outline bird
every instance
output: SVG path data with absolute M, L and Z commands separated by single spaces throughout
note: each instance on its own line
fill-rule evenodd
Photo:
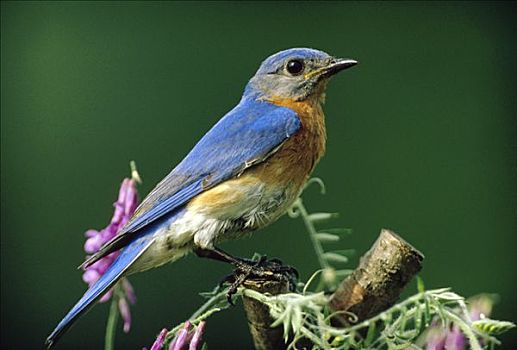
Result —
M 322 107 L 328 80 L 337 73 L 358 64 L 357 60 L 334 57 L 320 50 L 308 48 L 291 48 L 276 53 L 266 58 L 246 85 L 241 100 L 208 131 L 177 166 L 146 196 L 118 235 L 108 242 L 82 264 L 84 269 L 112 252 L 120 251 L 119 256 L 94 285 L 90 287 L 59 323 L 45 341 L 46 349 L 52 347 L 77 319 L 94 305 L 97 300 L 123 277 L 174 261 L 191 252 L 201 256 L 243 265 L 245 261 L 234 257 L 216 246 L 222 241 L 239 238 L 270 224 L 286 213 L 298 197 L 315 166 L 325 152 L 326 136 L 325 119 Z

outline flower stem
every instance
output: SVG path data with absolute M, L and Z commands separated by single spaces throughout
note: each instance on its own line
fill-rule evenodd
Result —
M 225 288 L 224 290 L 215 295 L 208 300 L 197 310 L 190 316 L 189 320 L 195 320 L 201 315 L 202 315 L 208 310 L 218 304 L 222 302 L 220 301 L 226 300 L 227 291 Z
M 118 312 L 117 299 L 116 295 L 114 295 L 111 302 L 109 314 L 106 326 L 105 340 L 105 344 L 104 349 L 107 350 L 114 350 L 114 346 L 116 327 L 118 319 Z
M 224 290 L 214 295 L 209 299 L 198 309 L 190 316 L 189 321 L 195 325 L 199 325 L 203 321 L 213 314 L 221 311 L 228 308 L 229 304 L 224 305 L 220 304 L 225 301 L 226 301 L 227 289 Z M 175 337 L 180 330 L 184 327 L 185 323 L 181 323 L 172 329 L 167 333 L 166 339 L 169 340 Z M 239 291 L 236 295 L 240 295 Z
M 141 184 L 142 182 L 142 180 L 139 174 L 137 169 L 136 162 L 134 161 L 130 161 L 131 177 L 134 180 L 138 183 Z

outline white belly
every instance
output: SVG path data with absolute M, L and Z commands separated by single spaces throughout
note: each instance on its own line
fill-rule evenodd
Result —
M 213 191 L 227 201 L 216 205 L 206 202 L 204 206 L 201 200 L 193 201 L 179 214 L 166 221 L 158 227 L 153 235 L 154 242 L 135 264 L 133 271 L 141 271 L 179 259 L 190 251 L 195 246 L 206 248 L 212 248 L 215 242 L 227 239 L 236 238 L 271 223 L 281 216 L 297 195 L 290 190 L 285 188 L 275 189 L 260 183 L 253 186 L 245 185 L 241 186 L 224 183 L 205 193 Z

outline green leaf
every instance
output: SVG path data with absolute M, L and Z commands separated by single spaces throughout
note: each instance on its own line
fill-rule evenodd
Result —
M 252 261 L 256 262 L 260 261 L 263 255 L 259 253 L 255 252 L 254 253 L 251 259 Z
M 327 261 L 331 262 L 342 263 L 346 263 L 348 262 L 348 258 L 347 257 L 337 253 L 331 252 L 327 252 L 323 254 L 323 256 Z
M 364 342 L 366 346 L 369 346 L 373 340 L 375 336 L 376 332 L 376 326 L 375 322 L 372 322 L 368 328 L 367 334 Z
M 318 232 L 320 233 L 316 233 L 315 236 L 319 241 L 324 242 L 336 242 L 340 240 L 340 237 L 334 234 L 323 232 Z
M 517 326 L 513 322 L 505 321 L 501 321 L 485 318 L 486 319 L 479 320 L 472 322 L 472 326 L 481 332 L 490 335 L 498 335 L 503 333 Z
M 424 293 L 425 291 L 425 287 L 423 279 L 418 275 L 417 276 L 417 289 L 419 293 Z
M 213 292 L 199 292 L 198 295 L 206 299 L 209 299 L 215 295 Z
M 222 288 L 221 286 L 217 285 L 210 291 L 200 292 L 197 294 L 204 298 L 209 299 L 215 296 L 221 292 Z
M 333 250 L 330 252 L 335 253 L 349 258 L 355 255 L 355 250 L 353 249 L 342 249 L 340 250 Z
M 313 213 L 308 215 L 308 220 L 313 223 L 328 221 L 329 220 L 337 217 L 339 215 L 336 213 L 328 213 L 320 212 L 318 213 Z
M 293 310 L 293 315 L 291 319 L 291 326 L 294 334 L 298 334 L 303 324 L 303 320 L 302 311 L 299 307 L 294 307 Z
M 414 308 L 415 315 L 413 316 L 414 320 L 414 327 L 416 332 L 419 333 L 421 332 L 423 323 L 424 323 L 422 319 L 424 318 L 422 307 L 420 305 Z
M 455 293 L 446 291 L 448 292 L 444 292 L 437 295 L 435 296 L 438 298 L 445 301 L 453 301 L 455 302 L 464 300 L 464 298 Z
M 425 310 L 424 315 L 425 327 L 427 327 L 430 325 L 432 317 L 431 314 L 429 302 L 428 298 L 425 298 Z
M 285 314 L 283 321 L 283 328 L 284 336 L 284 340 L 287 341 L 289 336 L 289 328 L 291 324 L 291 308 L 289 305 L 284 312 Z
M 342 235 L 348 235 L 352 234 L 352 229 L 348 228 L 328 228 L 330 229 L 325 229 L 325 232 L 333 234 Z
M 353 271 L 354 270 L 346 269 L 341 269 L 339 270 L 335 270 L 335 274 L 336 278 L 342 279 L 350 275 Z

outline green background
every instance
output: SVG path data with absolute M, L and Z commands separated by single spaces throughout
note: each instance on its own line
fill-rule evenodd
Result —
M 128 161 L 135 159 L 145 183 L 139 189 L 144 196 L 188 151 L 215 122 L 238 102 L 243 87 L 265 57 L 281 49 L 302 46 L 319 48 L 337 56 L 355 58 L 361 64 L 340 74 L 329 85 L 327 100 L 328 152 L 314 173 L 325 180 L 328 192 L 324 197 L 311 188 L 304 197 L 309 210 L 341 212 L 336 224 L 352 228 L 355 232 L 341 244 L 343 248 L 355 248 L 359 255 L 368 249 L 382 227 L 392 228 L 427 255 L 422 274 L 428 288 L 450 286 L 466 296 L 481 292 L 497 292 L 502 296 L 493 317 L 517 321 L 516 255 L 517 213 L 516 56 L 516 6 L 500 3 L 137 3 L 95 3 L 1 2 L 1 342 L 3 348 L 40 348 L 47 334 L 86 289 L 76 268 L 83 260 L 83 232 L 89 228 L 102 228 L 108 223 L 121 179 L 128 174 Z M 227 266 L 190 256 L 174 264 L 130 277 L 138 296 L 131 333 L 117 335 L 118 349 L 134 349 L 149 346 L 160 329 L 181 323 L 202 301 L 197 292 L 209 290 L 231 269 Z M 302 223 L 285 217 L 248 239 L 222 245 L 236 255 L 249 256 L 255 251 L 278 257 L 297 267 L 305 280 L 318 265 Z M 206 338 L 211 349 L 244 349 L 252 346 L 240 305 L 209 319 Z M 102 347 L 108 304 L 95 307 L 62 340 L 57 349 L 89 349 Z M 517 348 L 516 331 L 505 336 L 505 349 Z M 413 282 L 406 293 L 416 290 Z

